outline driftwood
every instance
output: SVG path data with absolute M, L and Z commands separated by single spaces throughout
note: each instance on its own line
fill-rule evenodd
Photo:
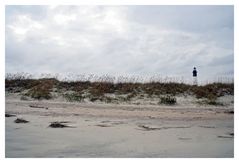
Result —
M 138 127 L 139 127 L 143 130 L 145 131 L 158 130 L 170 129 L 183 128 L 191 128 L 188 126 L 183 126 L 169 127 L 152 127 L 144 125 L 138 125 Z
M 43 108 L 48 109 L 48 107 L 41 106 L 35 105 L 29 105 L 29 107 L 36 108 Z
M 99 124 L 95 126 L 102 127 L 111 127 L 111 125 L 103 124 Z
M 234 138 L 231 136 L 218 136 L 218 138 Z

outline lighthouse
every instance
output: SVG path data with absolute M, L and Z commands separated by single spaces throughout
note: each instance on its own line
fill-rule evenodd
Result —
M 193 69 L 193 73 L 192 71 L 193 75 L 193 85 L 197 85 L 198 84 L 197 79 L 197 71 L 195 66 Z

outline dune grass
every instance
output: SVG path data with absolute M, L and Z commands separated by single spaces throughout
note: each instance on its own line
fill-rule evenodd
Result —
M 10 76 L 12 77 L 6 77 L 5 82 L 5 91 L 13 93 L 20 93 L 25 92 L 23 96 L 28 96 L 34 99 L 49 99 L 53 98 L 52 93 L 55 92 L 63 94 L 63 97 L 70 101 L 78 101 L 80 102 L 84 100 L 84 98 L 89 98 L 93 102 L 98 100 L 103 101 L 108 103 L 118 100 L 113 97 L 106 96 L 106 94 L 127 95 L 119 99 L 125 101 L 129 101 L 133 98 L 137 96 L 141 96 L 145 95 L 148 97 L 158 97 L 162 103 L 169 104 L 175 104 L 176 102 L 175 96 L 181 94 L 192 95 L 199 99 L 204 98 L 208 99 L 209 103 L 213 104 L 218 97 L 225 95 L 234 95 L 234 83 L 212 83 L 201 86 L 195 86 L 183 83 L 169 82 L 156 81 L 143 83 L 144 82 L 119 82 L 115 83 L 110 80 L 101 78 L 101 81 L 60 81 L 55 78 L 45 78 L 35 79 L 28 77 Z M 72 93 L 65 93 L 70 92 Z

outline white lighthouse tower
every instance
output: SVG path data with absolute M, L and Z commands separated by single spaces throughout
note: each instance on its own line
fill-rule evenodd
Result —
M 192 71 L 193 75 L 193 85 L 198 85 L 197 76 L 197 71 L 195 66 L 193 69 L 193 73 Z

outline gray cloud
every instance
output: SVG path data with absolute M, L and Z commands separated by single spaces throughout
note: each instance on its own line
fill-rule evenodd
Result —
M 153 75 L 157 74 L 173 76 L 183 76 L 187 78 L 191 76 L 192 67 L 196 66 L 199 71 L 200 79 L 205 80 L 220 75 L 229 76 L 233 76 L 233 55 L 234 57 L 233 44 L 234 27 L 233 20 L 233 6 L 58 6 L 54 7 L 50 6 L 6 6 L 6 72 L 11 72 L 48 73 L 65 73 L 87 74 L 92 73 L 96 74 L 127 75 Z

